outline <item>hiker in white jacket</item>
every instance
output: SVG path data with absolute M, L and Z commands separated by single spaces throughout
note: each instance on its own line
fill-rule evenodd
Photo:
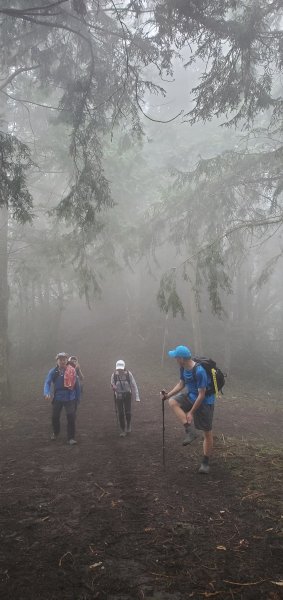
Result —
M 131 406 L 132 396 L 134 396 L 136 401 L 140 401 L 139 393 L 137 385 L 132 373 L 126 369 L 125 362 L 119 359 L 116 363 L 116 367 L 111 377 L 111 386 L 114 392 L 115 408 L 118 416 L 120 428 L 120 437 L 124 437 L 131 432 Z

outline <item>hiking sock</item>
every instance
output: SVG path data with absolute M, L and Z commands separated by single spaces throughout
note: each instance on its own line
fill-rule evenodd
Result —
M 190 430 L 190 425 L 187 423 L 186 424 L 185 422 L 184 427 L 187 434 Z
M 203 457 L 202 464 L 207 465 L 209 464 L 209 457 L 204 455 Z

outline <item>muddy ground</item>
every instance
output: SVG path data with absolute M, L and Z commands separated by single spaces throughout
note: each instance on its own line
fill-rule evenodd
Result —
M 1 408 L 1 493 L 0 596 L 2 600 L 145 600 L 170 600 L 214 598 L 221 600 L 280 600 L 282 591 L 282 480 L 282 457 L 280 443 L 282 428 L 281 391 L 256 390 L 227 385 L 225 396 L 218 402 L 215 415 L 215 450 L 209 476 L 197 474 L 202 448 L 200 439 L 190 447 L 181 447 L 183 432 L 167 406 L 165 413 L 165 467 L 162 461 L 162 413 L 158 392 L 159 380 L 140 370 L 135 374 L 141 389 L 142 402 L 133 405 L 133 432 L 124 439 L 119 438 L 109 384 L 109 374 L 98 368 L 94 386 L 89 364 L 85 394 L 78 413 L 78 446 L 71 448 L 66 445 L 64 415 L 61 436 L 55 443 L 49 440 L 50 407 L 41 398 L 42 377 L 44 372 L 23 374 L 14 389 L 14 404 L 8 409 Z

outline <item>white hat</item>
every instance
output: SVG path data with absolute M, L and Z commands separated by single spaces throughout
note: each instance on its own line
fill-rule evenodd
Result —
M 116 363 L 116 370 L 124 370 L 125 368 L 125 362 L 122 360 L 118 360 Z

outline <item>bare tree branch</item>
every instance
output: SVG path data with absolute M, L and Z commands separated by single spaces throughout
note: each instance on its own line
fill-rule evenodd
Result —
M 241 222 L 225 231 L 224 233 L 218 236 L 209 243 L 205 245 L 198 250 L 187 258 L 181 263 L 177 267 L 173 267 L 169 270 L 176 270 L 188 263 L 202 253 L 205 252 L 214 246 L 220 241 L 228 237 L 237 231 L 245 229 L 253 229 L 257 227 L 262 227 L 272 225 L 277 225 L 282 226 L 283 222 L 283 213 L 273 217 L 263 219 L 246 221 Z
M 35 14 L 39 12 L 44 14 L 43 11 L 48 11 L 52 8 L 56 7 L 67 2 L 69 0 L 57 0 L 57 1 L 51 4 L 46 5 L 38 7 L 33 7 L 22 9 L 4 8 L 0 10 L 0 14 L 5 14 L 8 16 L 14 16 L 16 17 L 27 14 Z M 49 13 L 44 13 L 47 14 Z
M 0 91 L 4 89 L 16 76 L 23 72 L 31 71 L 35 69 L 39 68 L 39 65 L 36 65 L 32 67 L 22 67 L 18 69 L 7 78 L 5 82 L 1 85 L 0 86 Z
M 176 115 L 172 118 L 168 120 L 161 120 L 155 119 L 151 117 L 147 114 L 144 111 L 140 103 L 138 95 L 138 91 L 137 86 L 138 81 L 136 78 L 135 91 L 136 102 L 139 109 L 145 117 L 151 121 L 161 123 L 169 123 L 175 120 L 182 114 L 183 114 L 183 110 L 182 110 Z
M 2 94 L 15 101 L 24 104 L 29 104 L 43 108 L 48 109 L 55 110 L 61 112 L 70 112 L 70 110 L 66 108 L 55 107 L 50 105 L 38 103 L 33 101 L 19 98 L 17 98 L 6 92 L 5 93 L 2 89 Z

